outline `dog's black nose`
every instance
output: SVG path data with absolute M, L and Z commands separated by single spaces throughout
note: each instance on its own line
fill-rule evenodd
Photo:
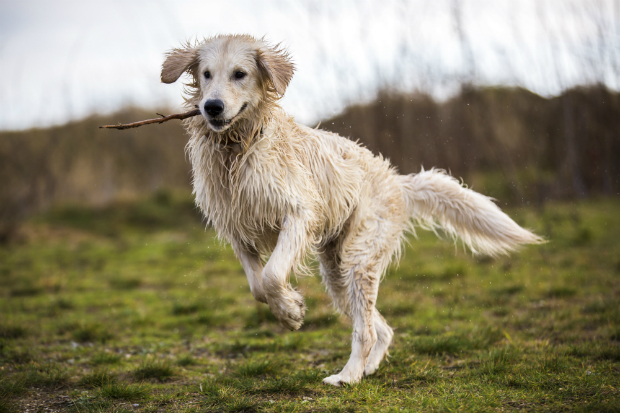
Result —
M 211 99 L 206 101 L 204 108 L 207 114 L 211 116 L 217 116 L 221 114 L 224 110 L 224 104 L 222 100 L 218 99 Z

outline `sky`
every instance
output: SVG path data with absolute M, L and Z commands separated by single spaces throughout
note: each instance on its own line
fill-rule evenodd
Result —
M 94 114 L 108 114 L 128 106 L 179 111 L 182 103 L 182 81 L 172 85 L 161 84 L 159 76 L 165 52 L 186 40 L 230 33 L 246 33 L 285 45 L 293 57 L 297 70 L 281 104 L 300 122 L 310 125 L 340 112 L 349 105 L 372 100 L 381 88 L 407 92 L 422 91 L 443 100 L 456 92 L 462 82 L 484 85 L 522 86 L 544 96 L 553 96 L 572 86 L 600 82 L 615 90 L 620 89 L 620 0 L 301 0 L 297 1 L 275 0 L 198 1 L 192 0 L 96 0 L 0 0 L 0 130 L 14 130 L 55 125 Z

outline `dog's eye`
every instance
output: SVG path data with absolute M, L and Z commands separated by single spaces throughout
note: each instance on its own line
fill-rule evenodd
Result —
M 205 71 L 207 72 L 204 72 L 204 75 L 206 79 L 210 79 L 211 77 L 211 73 L 209 71 Z
M 241 71 L 236 71 L 234 75 L 235 78 L 238 79 L 243 79 L 246 75 L 246 73 Z

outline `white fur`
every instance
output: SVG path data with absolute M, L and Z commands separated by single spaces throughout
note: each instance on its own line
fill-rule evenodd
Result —
M 170 52 L 162 69 L 162 80 L 171 84 L 186 70 L 192 77 L 186 100 L 188 107 L 200 106 L 203 115 L 184 122 L 190 136 L 187 148 L 193 171 L 193 183 L 196 202 L 221 237 L 230 242 L 247 275 L 252 293 L 257 300 L 267 304 L 284 326 L 295 331 L 302 325 L 305 309 L 303 297 L 289 285 L 289 275 L 294 270 L 305 272 L 304 257 L 309 253 L 317 254 L 323 280 L 338 309 L 351 318 L 353 325 L 352 351 L 349 361 L 340 373 L 326 378 L 323 382 L 335 385 L 358 382 L 364 375 L 374 374 L 387 352 L 394 333 L 375 308 L 380 279 L 389 264 L 399 252 L 405 232 L 412 228 L 412 220 L 432 229 L 438 227 L 462 239 L 474 252 L 494 255 L 508 252 L 520 244 L 542 242 L 539 237 L 521 228 L 486 197 L 463 187 L 453 178 L 441 171 L 433 170 L 405 176 L 399 175 L 385 159 L 375 156 L 363 146 L 329 132 L 298 125 L 277 104 L 293 74 L 293 65 L 285 52 L 249 36 L 218 36 Z M 224 124 L 213 122 L 203 108 L 205 102 L 217 98 L 225 103 Z M 242 69 L 246 75 L 240 81 L 233 74 Z

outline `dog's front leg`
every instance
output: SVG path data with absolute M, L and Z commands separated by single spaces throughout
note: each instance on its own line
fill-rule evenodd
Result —
M 261 279 L 263 268 L 259 254 L 255 251 L 247 248 L 237 241 L 232 239 L 231 244 L 235 253 L 240 261 L 246 274 L 251 291 L 256 300 L 263 303 L 267 303 L 267 299 L 264 290 Z
M 287 216 L 284 220 L 278 238 L 277 244 L 263 271 L 262 279 L 268 303 L 272 312 L 284 326 L 291 330 L 298 330 L 302 325 L 306 307 L 302 296 L 289 285 L 289 274 L 304 256 L 310 238 L 308 220 L 304 213 L 294 216 Z

